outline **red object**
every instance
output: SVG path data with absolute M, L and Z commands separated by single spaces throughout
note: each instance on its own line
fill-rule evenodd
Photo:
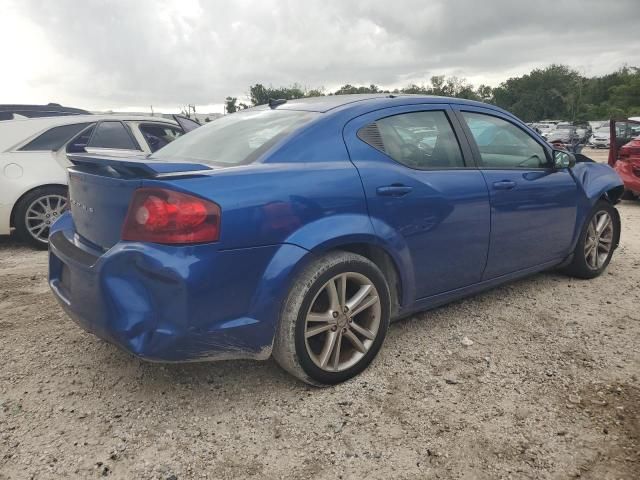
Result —
M 167 244 L 186 244 L 201 243 L 217 241 L 219 237 L 221 212 L 219 206 L 213 202 L 189 195 L 167 189 L 151 188 L 141 188 L 135 191 L 124 223 L 122 233 L 122 240 L 139 241 Z
M 614 167 L 616 171 L 620 176 L 624 183 L 626 190 L 631 190 L 635 195 L 640 195 L 640 137 L 637 137 L 619 148 L 617 152 L 617 160 Z
M 608 158 L 608 162 L 609 166 L 614 167 L 618 158 L 619 149 L 621 148 L 621 141 L 624 147 L 624 137 L 618 138 L 618 132 L 617 123 L 624 124 L 633 124 L 640 125 L 640 122 L 634 120 L 626 119 L 610 119 L 610 145 Z

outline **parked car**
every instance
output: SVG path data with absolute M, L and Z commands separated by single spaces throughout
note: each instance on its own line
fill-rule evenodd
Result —
M 100 115 L 70 115 L 64 116 L 14 120 L 0 122 L 0 235 L 7 235 L 14 228 L 19 237 L 37 247 L 47 248 L 49 226 L 66 208 L 68 154 L 86 152 L 122 155 L 144 155 L 154 152 L 198 124 L 180 117 L 175 121 L 155 117 Z
M 0 121 L 27 118 L 50 117 L 72 115 L 87 115 L 91 112 L 81 109 L 62 106 L 56 103 L 50 103 L 46 105 L 5 104 L 0 104 Z
M 621 146 L 618 152 L 618 157 L 614 168 L 624 182 L 625 190 L 625 198 L 632 199 L 637 199 L 640 195 L 640 136 Z
M 591 126 L 587 123 L 581 123 L 575 125 L 576 134 L 578 138 L 579 143 L 587 143 L 593 132 Z
M 513 115 L 494 106 L 455 98 L 391 95 L 342 95 L 288 101 L 282 100 L 226 116 L 178 139 L 146 159 L 113 158 L 88 154 L 71 155 L 70 210 L 51 226 L 49 283 L 62 308 L 82 327 L 142 358 L 157 361 L 182 361 L 239 358 L 267 359 L 271 355 L 290 373 L 314 385 L 334 384 L 351 378 L 368 366 L 381 348 L 390 321 L 547 269 L 558 268 L 580 278 L 595 278 L 605 270 L 618 244 L 621 220 L 614 205 L 624 190 L 619 177 L 609 166 L 589 161 L 576 163 L 573 154 L 553 148 Z
M 608 123 L 606 126 L 602 126 L 595 130 L 593 134 L 589 140 L 590 145 L 595 148 L 609 148 L 610 144 L 610 131 Z
M 554 129 L 555 131 L 555 124 L 549 123 L 535 123 L 536 126 L 540 132 L 540 133 L 545 139 Z
M 637 199 L 640 195 L 640 135 L 640 117 L 632 118 L 627 119 L 611 120 L 608 129 L 611 135 L 610 141 L 611 145 L 609 152 L 608 164 L 613 166 L 624 182 L 625 190 L 623 198 L 630 199 Z
M 562 126 L 564 127 L 559 127 L 551 132 L 546 136 L 546 140 L 550 143 L 560 144 L 569 147 L 579 143 L 580 139 L 575 127 L 569 126 Z

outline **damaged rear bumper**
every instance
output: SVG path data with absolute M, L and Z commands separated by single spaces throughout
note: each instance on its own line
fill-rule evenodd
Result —
M 245 358 L 265 359 L 270 356 L 281 298 L 263 294 L 264 287 L 274 292 L 273 285 L 264 285 L 264 278 L 277 279 L 285 276 L 272 271 L 274 257 L 279 269 L 288 269 L 287 261 L 295 263 L 307 251 L 292 245 L 279 245 L 220 251 L 212 244 L 181 247 L 127 242 L 117 244 L 106 252 L 97 251 L 77 240 L 70 215 L 65 215 L 54 225 L 50 239 L 49 262 L 49 284 L 61 306 L 76 323 L 86 330 L 145 360 L 171 362 Z

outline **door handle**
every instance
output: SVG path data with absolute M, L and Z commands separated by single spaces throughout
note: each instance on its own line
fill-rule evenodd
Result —
M 387 196 L 400 197 L 406 195 L 412 191 L 412 187 L 398 184 L 393 184 L 393 185 L 377 187 L 376 193 L 381 196 Z
M 516 182 L 507 180 L 501 180 L 503 181 L 498 181 L 493 183 L 493 188 L 497 190 L 510 190 L 516 187 Z

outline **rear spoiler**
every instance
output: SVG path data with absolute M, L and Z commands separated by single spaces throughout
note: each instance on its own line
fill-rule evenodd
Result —
M 141 157 L 141 158 L 130 157 L 126 158 L 106 155 L 86 154 L 70 154 L 66 157 L 75 165 L 81 167 L 88 167 L 89 170 L 105 170 L 105 166 L 122 176 L 135 176 L 139 177 L 152 178 L 181 175 L 198 172 L 213 170 L 212 167 L 204 164 L 184 162 L 167 162 L 154 160 Z

